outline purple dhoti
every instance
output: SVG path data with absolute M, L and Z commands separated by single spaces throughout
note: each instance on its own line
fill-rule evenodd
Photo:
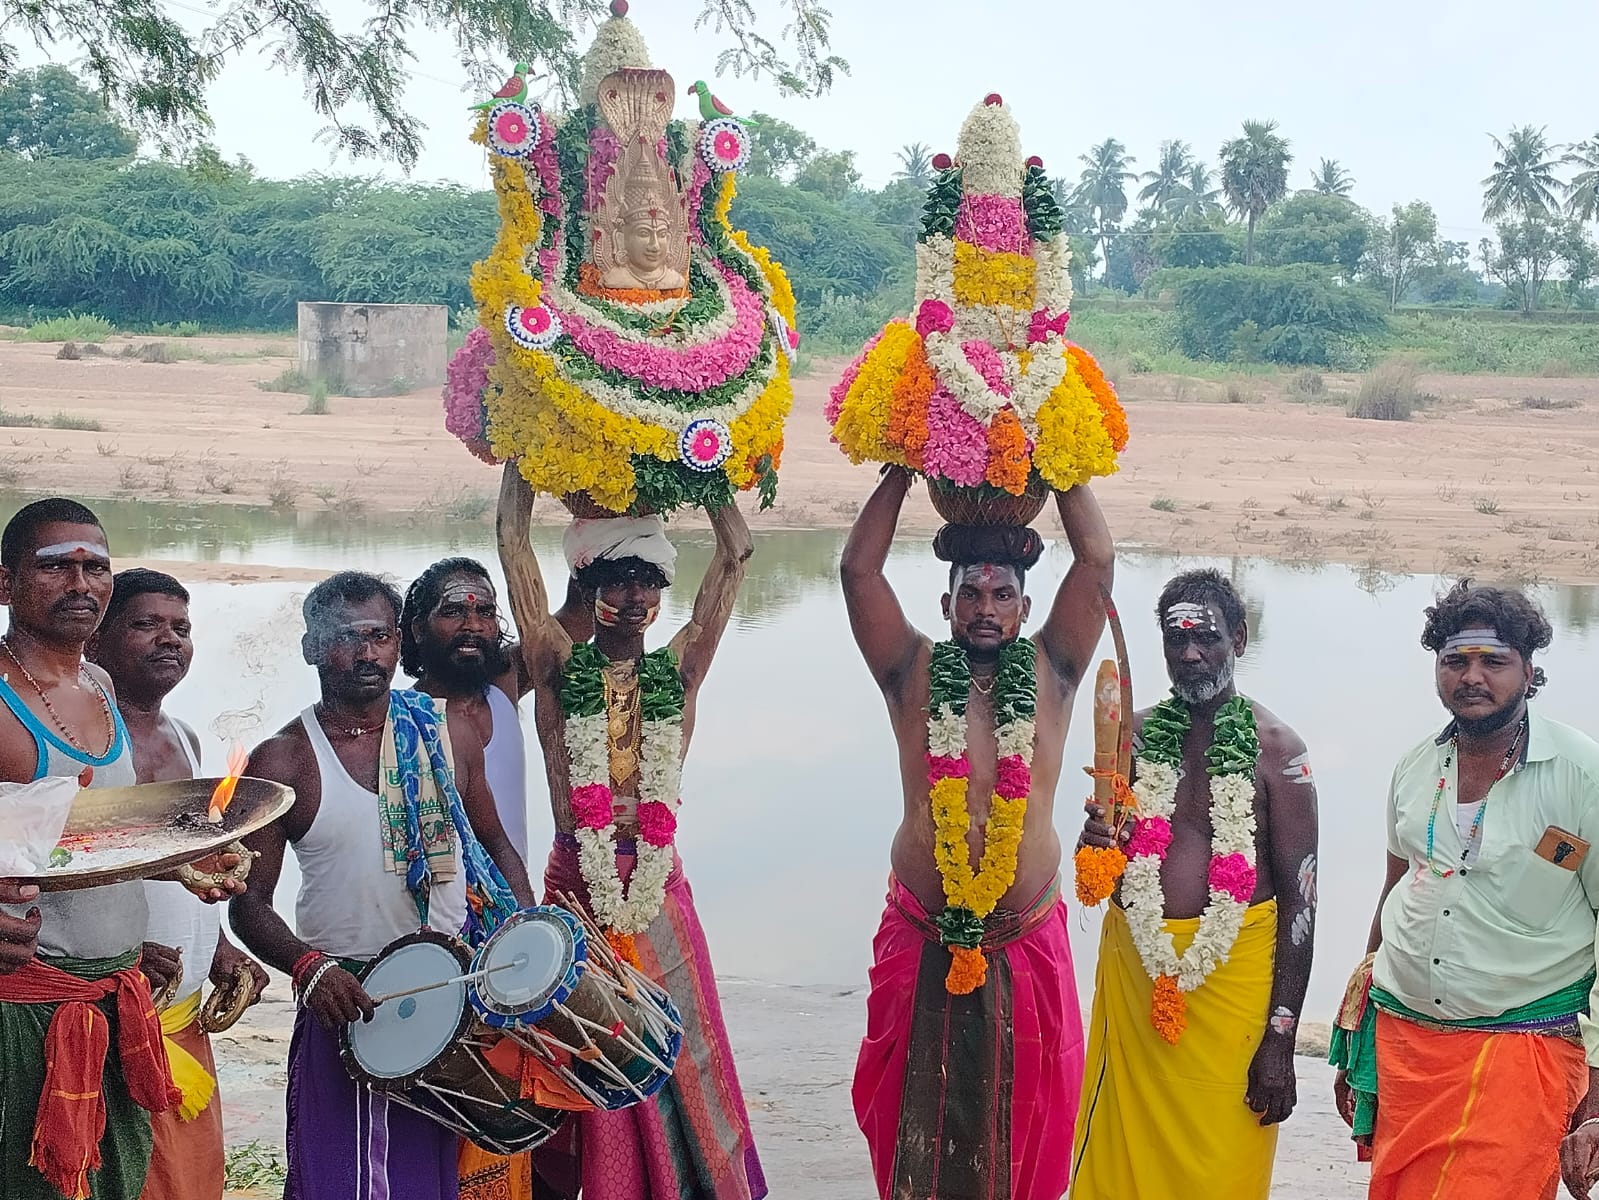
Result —
M 288 1174 L 284 1200 L 456 1200 L 458 1193 L 457 1161 L 459 1137 L 414 1111 L 354 1083 L 341 1062 L 337 1035 L 328 1033 L 308 1010 L 301 1009 L 296 1016 L 289 1052 L 287 1103 Z
M 540 1180 L 549 1191 L 534 1190 L 541 1198 L 553 1192 L 572 1199 L 581 1185 L 583 1196 L 604 1200 L 760 1200 L 768 1194 L 733 1061 L 704 934 L 694 909 L 692 894 L 678 860 L 667 883 L 663 908 L 646 931 L 634 937 L 644 972 L 667 989 L 684 1020 L 684 1041 L 672 1078 L 651 1100 L 616 1112 L 582 1113 L 533 1155 Z M 574 838 L 558 834 L 546 870 L 546 899 L 554 904 L 557 891 L 571 892 L 587 902 Z M 623 881 L 630 877 L 634 861 L 630 843 L 619 843 L 618 864 Z

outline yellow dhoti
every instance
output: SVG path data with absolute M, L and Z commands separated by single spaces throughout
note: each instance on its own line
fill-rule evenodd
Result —
M 1245 1102 L 1248 1069 L 1265 1030 L 1271 993 L 1277 920 L 1275 900 L 1252 906 L 1228 961 L 1187 997 L 1187 1028 L 1176 1045 L 1166 1044 L 1149 1021 L 1153 986 L 1141 963 L 1123 911 L 1111 905 L 1104 921 L 1088 1040 L 1087 1066 L 1076 1130 L 1072 1200 L 1126 1200 L 1177 1197 L 1188 1200 L 1267 1200 L 1278 1134 L 1277 1126 L 1263 1127 Z M 1180 955 L 1192 941 L 1198 920 L 1166 921 Z

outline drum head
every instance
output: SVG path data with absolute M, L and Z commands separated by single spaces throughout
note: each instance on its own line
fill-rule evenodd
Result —
M 370 1022 L 355 1021 L 347 1030 L 348 1056 L 353 1062 L 352 1074 L 370 1081 L 405 1079 L 418 1074 L 455 1043 L 467 1025 L 466 984 L 456 982 L 379 1004 Z M 418 938 L 393 944 L 376 959 L 362 979 L 363 988 L 375 998 L 454 978 L 466 972 L 466 951 L 450 938 Z
M 525 909 L 509 918 L 478 950 L 471 965 L 474 974 L 484 972 L 471 986 L 471 1002 L 487 1024 L 500 1029 L 512 1024 L 530 1025 L 546 1017 L 555 1003 L 565 1000 L 577 985 L 580 975 L 579 964 L 586 959 L 586 942 L 580 925 L 572 915 L 553 905 Z

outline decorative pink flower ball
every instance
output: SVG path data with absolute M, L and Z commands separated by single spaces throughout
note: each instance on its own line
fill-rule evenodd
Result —
M 918 310 L 916 321 L 916 327 L 918 334 L 925 338 L 931 333 L 948 333 L 954 326 L 954 313 L 946 302 L 932 297 L 923 301 Z
M 1248 864 L 1243 854 L 1237 852 L 1223 856 L 1217 856 L 1211 860 L 1208 877 L 1210 891 L 1226 893 L 1238 903 L 1248 904 L 1256 888 L 1257 874 L 1256 869 Z
M 1002 97 L 997 93 L 990 93 L 985 97 L 984 102 L 986 106 L 999 106 L 1003 105 Z
M 1031 784 L 1031 776 L 1029 767 L 1020 755 L 1009 755 L 1000 759 L 997 765 L 996 793 L 1007 799 L 1024 799 L 1030 794 Z
M 933 157 L 932 161 L 932 165 L 936 170 L 943 171 L 949 170 L 953 164 L 951 156 L 946 153 L 940 152 Z
M 1042 169 L 1044 165 L 1043 160 L 1037 155 L 1029 157 L 1026 161 L 1025 165 L 1030 168 Z
M 650 801 L 641 804 L 637 811 L 639 838 L 652 846 L 663 847 L 671 845 L 675 837 L 677 822 L 676 814 L 664 802 Z
M 579 786 L 572 790 L 571 801 L 574 818 L 579 827 L 590 829 L 604 829 L 613 822 L 613 794 L 608 786 L 598 783 Z
M 1164 859 L 1172 839 L 1172 833 L 1169 821 L 1160 817 L 1150 817 L 1135 820 L 1132 834 L 1126 847 L 1128 857 L 1153 856 Z

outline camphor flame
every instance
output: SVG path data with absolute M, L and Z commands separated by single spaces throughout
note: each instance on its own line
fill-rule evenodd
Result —
M 239 780 L 248 762 L 248 756 L 242 744 L 235 743 L 230 753 L 227 764 L 227 775 L 218 784 L 211 797 L 208 813 L 208 821 L 213 824 L 220 824 L 224 813 L 232 799 Z

